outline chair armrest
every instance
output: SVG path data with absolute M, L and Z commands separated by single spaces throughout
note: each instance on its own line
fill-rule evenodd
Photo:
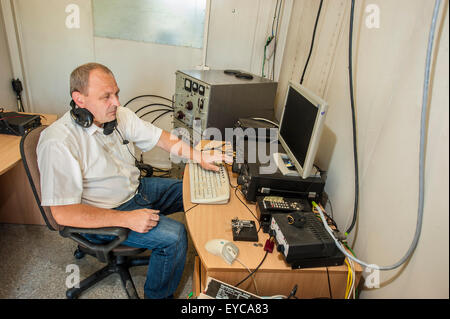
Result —
M 67 227 L 63 227 L 65 228 L 59 232 L 64 237 L 70 238 L 79 244 L 89 249 L 90 250 L 94 251 L 100 261 L 107 262 L 110 260 L 109 257 L 110 252 L 124 241 L 127 239 L 130 230 L 126 228 L 120 227 L 92 228 L 85 228 Z M 108 243 L 102 244 L 96 244 L 91 242 L 87 239 L 81 235 L 81 233 L 92 234 L 117 236 L 118 237 Z

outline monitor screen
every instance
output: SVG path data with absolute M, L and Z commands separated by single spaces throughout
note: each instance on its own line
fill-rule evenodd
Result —
M 286 100 L 279 130 L 279 138 L 281 143 L 287 154 L 292 161 L 296 169 L 302 178 L 306 178 L 310 176 L 314 162 L 327 109 L 327 103 L 320 98 L 316 96 L 300 85 L 290 83 L 287 92 Z

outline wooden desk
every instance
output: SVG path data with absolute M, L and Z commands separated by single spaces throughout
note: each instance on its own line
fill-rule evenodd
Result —
M 8 135 L 4 134 L 0 134 L 0 223 L 35 224 L 45 224 L 37 206 L 21 160 L 20 149 L 20 144 L 21 136 Z M 49 125 L 57 119 L 57 115 L 43 114 L 41 121 L 43 125 Z
M 249 274 L 248 270 L 236 261 L 230 266 L 220 257 L 213 255 L 206 251 L 205 244 L 212 239 L 223 239 L 232 241 L 231 220 L 235 217 L 246 220 L 256 220 L 235 195 L 239 196 L 256 215 L 256 206 L 245 201 L 241 194 L 232 189 L 229 203 L 225 205 L 198 205 L 186 213 L 187 227 L 198 255 L 195 266 L 193 286 L 196 296 L 205 289 L 206 280 L 209 276 L 230 284 L 235 285 Z M 328 283 L 329 274 L 330 284 L 333 298 L 344 298 L 347 280 L 348 269 L 346 265 L 332 267 L 328 267 L 328 276 L 326 267 L 292 270 L 290 266 L 286 264 L 281 254 L 274 249 L 273 253 L 269 253 L 265 261 L 256 273 L 255 278 L 260 296 L 289 295 L 295 284 L 298 284 L 297 298 L 306 298 L 330 297 Z M 242 263 L 252 270 L 260 263 L 265 254 L 263 247 L 255 246 L 253 242 L 240 242 L 235 242 L 239 249 L 238 257 Z M 185 211 L 194 206 L 190 201 L 190 190 L 188 165 L 186 165 L 183 182 L 183 198 Z M 255 294 L 256 294 L 253 282 L 250 278 L 238 287 Z M 264 245 L 269 236 L 261 231 L 258 235 L 260 244 Z M 361 265 L 356 265 L 356 286 L 359 282 L 362 271 Z M 229 175 L 232 185 L 236 185 L 236 177 L 229 168 Z

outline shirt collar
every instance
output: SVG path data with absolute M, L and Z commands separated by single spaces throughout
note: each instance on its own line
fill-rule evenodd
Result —
M 92 136 L 95 132 L 103 130 L 104 129 L 99 127 L 93 123 L 91 126 L 85 129 L 88 134 L 88 135 Z

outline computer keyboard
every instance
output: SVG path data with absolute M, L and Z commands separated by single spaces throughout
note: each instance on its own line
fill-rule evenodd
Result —
M 230 193 L 229 179 L 226 167 L 223 165 L 219 165 L 220 169 L 218 172 L 203 169 L 199 164 L 190 162 L 189 165 L 191 199 L 191 203 L 208 204 L 225 204 L 229 201 Z

